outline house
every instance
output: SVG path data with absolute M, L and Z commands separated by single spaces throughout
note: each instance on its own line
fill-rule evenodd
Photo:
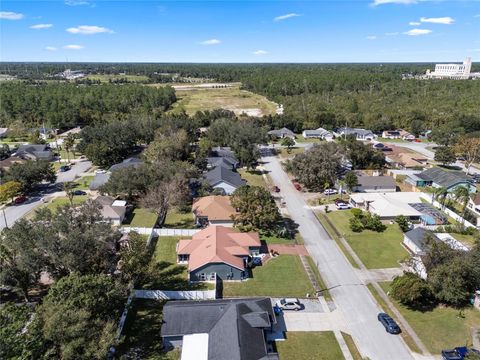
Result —
M 239 187 L 246 184 L 245 180 L 242 179 L 238 173 L 231 170 L 222 166 L 218 166 L 204 174 L 204 179 L 215 189 L 219 189 L 226 195 L 230 195 Z
M 228 158 L 218 157 L 208 157 L 207 160 L 207 169 L 212 169 L 216 167 L 221 166 L 231 170 L 235 170 L 236 166 L 238 165 L 238 161 L 234 162 Z
M 232 170 L 236 169 L 239 165 L 239 162 L 234 153 L 229 147 L 215 147 L 210 150 L 209 158 L 207 156 L 207 168 L 212 169 L 218 166 L 223 166 Z
M 388 130 L 382 132 L 382 138 L 389 139 L 400 139 L 401 137 L 401 132 L 398 130 Z
M 181 348 L 181 360 L 223 360 L 227 359 L 238 360 L 278 360 L 277 354 L 269 351 L 272 347 L 267 346 L 268 335 L 276 323 L 276 319 L 270 298 L 223 299 L 198 301 L 167 301 L 163 307 L 161 334 L 163 345 L 165 349 Z
M 125 218 L 127 213 L 126 201 L 120 200 L 116 200 L 109 196 L 99 196 L 93 200 L 95 203 L 101 206 L 100 212 L 102 216 L 106 221 L 110 222 L 114 225 L 121 225 Z
M 478 193 L 473 196 L 472 195 L 467 205 L 467 208 L 472 211 L 476 216 L 477 214 L 477 222 L 476 224 L 477 228 L 480 228 L 480 193 Z
M 442 187 L 446 188 L 448 192 L 454 192 L 457 187 L 464 186 L 468 188 L 471 193 L 476 193 L 476 187 L 471 179 L 461 171 L 448 171 L 438 167 L 434 167 L 417 174 L 408 176 L 405 180 L 408 183 L 414 186 L 419 187 L 432 186 L 438 188 Z
M 13 156 L 19 157 L 26 160 L 38 160 L 51 161 L 53 157 L 53 154 L 49 146 L 44 144 L 32 145 L 29 144 L 25 145 L 20 145 Z
M 295 139 L 296 136 L 295 135 L 292 131 L 285 127 L 281 129 L 277 129 L 269 131 L 267 133 L 270 137 L 275 138 L 283 138 L 288 137 L 294 139 Z
M 392 151 L 392 148 L 391 148 L 386 145 L 382 143 L 376 143 L 371 146 L 376 150 L 387 152 L 388 151 Z
M 143 165 L 143 161 L 135 157 L 131 157 L 124 160 L 120 163 L 112 165 L 107 172 L 100 172 L 95 174 L 94 178 L 91 182 L 89 188 L 91 190 L 98 190 L 102 186 L 106 184 L 110 178 L 112 172 L 122 169 L 130 167 L 134 167 L 136 168 Z
M 204 281 L 208 280 L 212 281 L 217 279 L 224 280 L 241 280 L 249 277 L 249 273 L 247 264 L 251 256 L 259 254 L 261 245 L 258 233 L 253 232 L 245 233 L 241 233 L 224 226 L 212 225 L 193 235 L 191 240 L 180 240 L 177 245 L 177 259 L 179 264 L 188 264 L 188 277 L 190 281 Z
M 0 138 L 3 138 L 7 136 L 8 134 L 8 130 L 10 129 L 6 128 L 0 128 Z
M 422 202 L 418 203 L 410 203 L 409 205 L 421 213 L 419 219 L 422 225 L 444 225 L 448 223 L 448 217 L 441 211 L 432 205 L 432 204 Z
M 388 192 L 396 192 L 396 183 L 393 177 L 389 176 L 377 176 L 359 175 L 357 177 L 358 181 L 356 186 L 351 189 L 355 192 L 366 192 L 364 193 L 379 192 L 383 193 Z
M 421 156 L 417 156 L 416 154 L 406 153 L 397 153 L 399 154 L 388 155 L 385 160 L 391 165 L 403 169 L 414 169 L 423 168 L 428 164 L 428 159 Z
M 355 128 L 343 127 L 336 130 L 335 134 L 337 137 L 348 136 L 355 136 L 356 140 L 365 141 L 369 141 L 373 140 L 377 137 L 371 130 L 367 130 L 359 128 Z
M 81 127 L 77 127 L 70 129 L 62 133 L 58 134 L 58 137 L 64 139 L 62 138 L 66 138 L 70 135 L 79 135 L 81 132 Z
M 315 130 L 305 130 L 302 132 L 302 136 L 306 139 L 311 138 L 316 138 L 323 139 L 327 141 L 333 141 L 333 136 L 332 132 L 329 131 L 322 128 L 319 128 Z
M 422 202 L 422 194 L 418 192 L 392 192 L 374 193 L 363 193 L 351 194 L 350 199 L 350 204 L 354 207 L 360 208 L 378 216 L 383 220 L 392 220 L 399 215 L 403 215 L 413 220 L 418 220 L 422 214 L 422 213 L 411 206 L 410 204 Z
M 421 256 L 425 255 L 426 248 L 427 244 L 427 239 L 430 238 L 433 240 L 439 241 L 440 239 L 431 231 L 422 227 L 418 227 L 405 233 L 404 234 L 404 238 L 403 243 L 406 248 L 414 255 Z
M 400 135 L 403 140 L 410 141 L 414 141 L 416 137 L 412 134 L 404 130 L 400 130 Z
M 231 205 L 229 196 L 219 196 L 213 195 L 194 199 L 192 206 L 192 211 L 194 215 L 196 224 L 199 226 L 212 225 L 221 225 L 229 227 L 233 227 L 233 216 L 237 214 L 236 210 Z
M 5 171 L 9 170 L 12 165 L 17 164 L 22 164 L 28 161 L 20 157 L 15 156 L 11 156 L 11 157 L 5 159 L 1 161 L 0 162 L 0 169 L 4 170 Z
M 42 140 L 47 140 L 55 131 L 52 129 L 44 127 L 40 127 L 42 128 L 32 128 L 28 130 L 29 133 L 33 133 L 38 132 L 39 136 Z

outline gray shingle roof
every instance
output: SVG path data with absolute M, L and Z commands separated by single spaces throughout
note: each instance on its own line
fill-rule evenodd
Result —
M 284 127 L 284 128 L 272 130 L 267 133 L 268 135 L 281 136 L 286 136 L 295 137 L 295 136 L 294 132 L 289 129 Z
M 110 172 L 124 168 L 131 167 L 129 166 L 137 167 L 142 165 L 143 163 L 143 161 L 137 158 L 132 157 L 124 160 L 120 163 L 112 165 L 109 170 Z
M 97 173 L 99 174 L 95 174 L 94 178 L 91 182 L 89 188 L 92 190 L 97 190 L 102 186 L 107 183 L 111 175 L 110 173 Z
M 229 169 L 233 169 L 234 168 L 236 163 L 234 163 L 227 158 L 221 157 L 208 157 L 207 160 L 208 166 L 209 164 L 212 168 L 217 166 L 221 166 L 225 167 Z
M 417 247 L 423 251 L 425 248 L 425 240 L 428 235 L 430 235 L 433 239 L 438 240 L 439 240 L 437 236 L 431 231 L 427 229 L 420 227 L 418 227 L 405 233 L 404 235 L 412 241 Z
M 427 181 L 431 181 L 436 184 L 440 186 L 448 188 L 455 185 L 459 183 L 472 182 L 463 172 L 457 171 L 449 171 L 442 169 L 438 167 L 433 167 L 422 172 L 416 175 L 421 179 Z
M 239 360 L 258 360 L 266 357 L 267 353 L 263 329 L 269 327 L 275 319 L 270 298 L 260 298 L 258 299 L 228 299 L 204 301 L 168 301 L 163 308 L 163 324 L 161 330 L 162 337 L 169 336 L 181 336 L 190 334 L 209 333 L 208 354 L 209 360 L 222 360 L 226 359 Z
M 396 188 L 396 183 L 392 176 L 358 176 L 358 185 L 366 189 L 389 189 Z
M 231 185 L 235 187 L 239 187 L 246 184 L 245 180 L 242 179 L 238 173 L 226 168 L 222 166 L 218 166 L 205 174 L 204 177 L 208 182 L 209 184 L 213 186 L 221 182 L 224 182 Z
M 342 134 L 351 135 L 362 136 L 360 137 L 368 136 L 372 136 L 374 135 L 372 131 L 370 130 L 363 129 L 359 128 L 355 128 L 343 127 L 341 128 L 339 128 L 337 132 Z

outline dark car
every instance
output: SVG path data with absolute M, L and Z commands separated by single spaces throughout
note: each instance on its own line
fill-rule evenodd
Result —
M 27 199 L 27 197 L 23 195 L 22 195 L 15 198 L 14 203 L 16 204 L 20 204 L 24 203 Z
M 480 351 L 477 350 L 472 348 L 473 349 L 469 349 L 466 347 L 456 347 L 456 348 L 449 350 L 443 350 L 441 354 L 442 354 L 442 359 L 447 360 L 464 360 L 467 355 L 467 354 L 472 353 L 480 355 Z
M 293 184 L 296 190 L 301 191 L 302 189 L 301 185 L 297 182 L 294 182 Z
M 65 172 L 70 170 L 70 166 L 66 165 L 62 166 L 59 168 L 60 172 Z
M 280 188 L 277 186 L 273 186 L 272 189 L 272 191 L 276 193 L 280 192 Z
M 399 334 L 401 331 L 400 327 L 397 324 L 388 314 L 384 313 L 380 313 L 377 317 L 378 319 L 382 324 L 385 328 L 388 333 L 393 334 Z
M 81 190 L 76 190 L 72 193 L 75 195 L 86 195 L 87 193 L 85 191 Z

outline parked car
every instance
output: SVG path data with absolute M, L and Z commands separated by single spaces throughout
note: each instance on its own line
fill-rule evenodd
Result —
M 473 349 L 474 348 L 469 349 L 466 347 L 456 347 L 456 348 L 449 350 L 442 350 L 442 359 L 447 360 L 463 360 L 468 355 L 466 354 L 472 353 L 480 355 L 480 351 Z
M 294 310 L 296 311 L 301 310 L 302 306 L 297 298 L 283 298 L 276 302 L 276 306 L 283 310 Z
M 351 208 L 350 204 L 346 203 L 340 203 L 336 204 L 337 211 L 338 210 L 346 210 Z
M 377 317 L 378 319 L 382 324 L 385 328 L 388 333 L 393 334 L 399 334 L 401 331 L 400 327 L 397 324 L 388 314 L 384 313 L 379 313 Z
M 95 169 L 95 174 L 104 174 L 108 171 L 101 169 L 97 169 L 96 171 Z
M 340 199 L 337 199 L 334 201 L 335 205 L 342 204 L 347 204 L 348 202 L 344 200 Z
M 272 191 L 276 193 L 280 192 L 280 188 L 277 186 L 273 186 L 272 189 Z
M 60 172 L 65 172 L 70 170 L 71 168 L 71 167 L 67 165 L 63 165 L 65 166 L 62 166 L 59 168 Z
M 20 204 L 24 203 L 27 199 L 27 197 L 23 195 L 22 195 L 15 198 L 14 203 L 16 204 Z
M 301 191 L 302 189 L 301 185 L 297 182 L 294 182 L 293 184 L 296 190 Z
M 339 192 L 335 189 L 327 189 L 324 191 L 324 195 L 331 195 L 336 194 Z
M 74 193 L 73 194 L 78 196 L 79 195 L 87 195 L 87 193 L 85 191 L 81 190 L 76 190 L 72 192 Z

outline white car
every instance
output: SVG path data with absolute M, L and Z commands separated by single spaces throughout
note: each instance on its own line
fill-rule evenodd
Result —
M 302 307 L 298 299 L 296 298 L 285 298 L 277 301 L 275 305 L 283 310 L 293 310 L 297 311 L 302 309 Z
M 96 171 L 95 169 L 95 174 L 104 174 L 108 171 L 101 169 L 97 169 Z
M 338 210 L 346 210 L 351 208 L 351 206 L 347 203 L 339 203 L 335 205 Z
M 331 195 L 336 194 L 339 192 L 335 189 L 327 189 L 324 191 L 324 195 Z

